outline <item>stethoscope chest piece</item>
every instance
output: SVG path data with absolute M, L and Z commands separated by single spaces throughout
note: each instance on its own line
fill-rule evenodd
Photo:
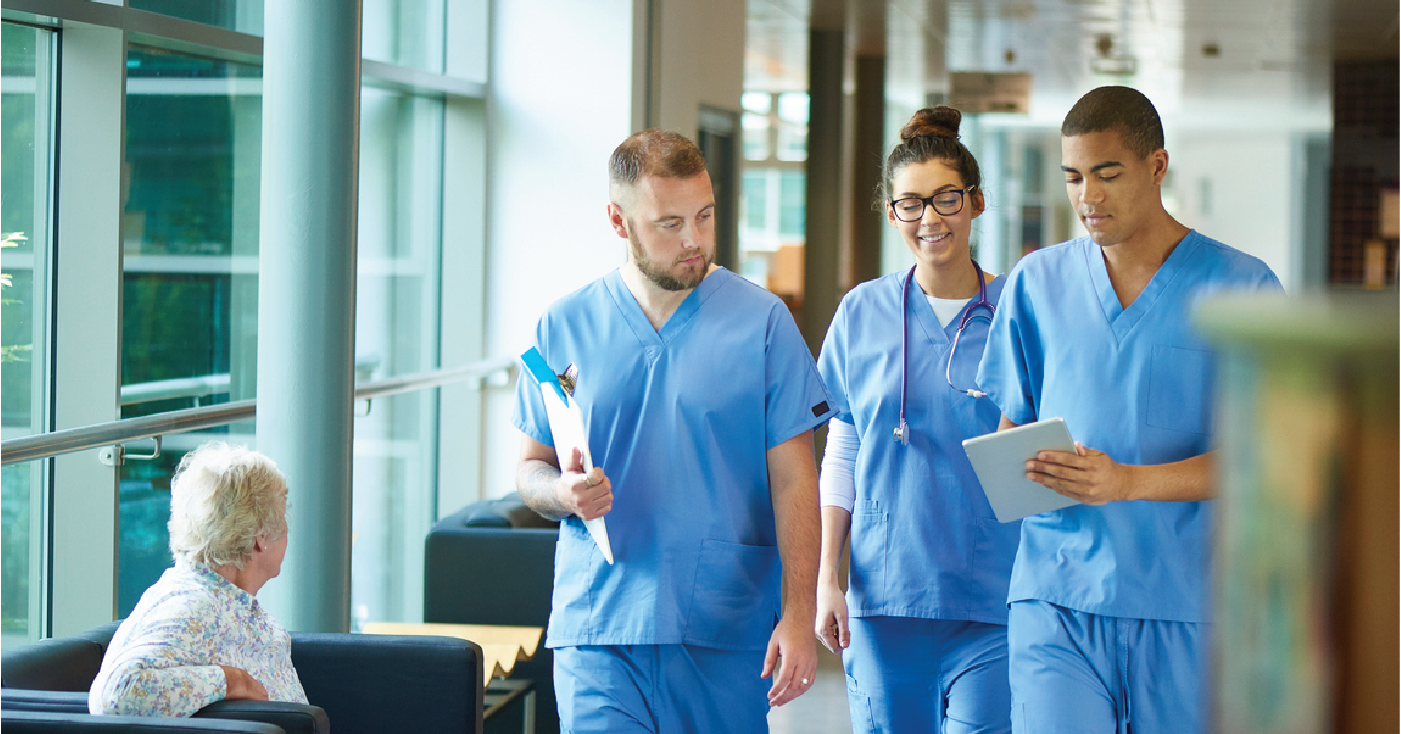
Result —
M 909 441 L 909 428 L 906 422 L 902 419 L 899 425 L 894 430 L 894 438 L 902 445 L 908 445 Z

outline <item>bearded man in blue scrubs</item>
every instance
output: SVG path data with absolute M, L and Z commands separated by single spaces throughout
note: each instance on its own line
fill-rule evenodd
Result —
M 574 395 L 583 411 L 595 471 L 585 474 L 577 450 L 560 467 L 540 390 L 526 377 L 518 383 L 515 425 L 524 434 L 516 484 L 526 503 L 545 516 L 562 519 L 547 645 L 555 650 L 555 684 L 562 729 L 574 732 L 766 732 L 768 708 L 786 703 L 811 688 L 817 666 L 813 629 L 820 526 L 812 430 L 833 415 L 810 352 L 785 305 L 769 292 L 713 264 L 715 199 L 703 159 L 694 143 L 677 134 L 650 130 L 633 135 L 616 149 L 610 161 L 609 225 L 629 246 L 624 265 L 553 304 L 538 323 L 535 346 L 556 373 L 573 363 L 579 370 Z M 605 516 L 615 563 L 608 564 L 584 527 L 583 520 Z
M 1008 637 L 1014 733 L 1109 732 L 1180 734 L 1203 731 L 1212 509 L 1215 486 L 1212 446 L 1213 354 L 1189 324 L 1193 303 L 1215 291 L 1280 288 L 1279 280 L 1263 262 L 1188 229 L 1165 211 L 1160 195 L 1168 164 L 1159 115 L 1144 94 L 1126 87 L 1101 87 L 1080 98 L 1062 125 L 1062 163 L 1069 199 L 1089 235 L 1024 256 L 1009 276 L 987 343 L 978 382 L 1002 410 L 1001 428 L 1061 416 L 1077 441 L 1077 452 L 1044 452 L 1027 462 L 1028 477 L 1083 504 L 1026 518 L 1011 580 Z

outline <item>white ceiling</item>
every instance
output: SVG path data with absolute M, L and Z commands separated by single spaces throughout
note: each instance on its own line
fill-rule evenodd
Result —
M 877 32 L 846 32 L 850 50 L 887 56 L 887 95 L 895 101 L 919 106 L 927 93 L 947 91 L 947 71 L 1024 71 L 1033 76 L 1032 112 L 1026 124 L 1058 123 L 1060 114 L 1084 91 L 1102 84 L 1127 84 L 1144 90 L 1165 113 L 1190 116 L 1203 124 L 1231 124 L 1239 119 L 1293 119 L 1293 127 L 1328 127 L 1332 68 L 1334 59 L 1398 57 L 1398 6 L 1395 0 L 845 0 L 819 0 L 815 11 L 808 0 L 749 0 L 746 85 L 747 89 L 805 90 L 809 17 L 816 13 L 819 25 L 836 23 Z M 1095 63 L 1133 64 L 1133 75 L 1096 74 Z M 1106 54 L 1099 37 L 1107 34 L 1110 44 Z

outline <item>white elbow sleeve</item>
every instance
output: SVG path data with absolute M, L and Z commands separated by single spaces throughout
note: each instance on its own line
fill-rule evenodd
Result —
M 854 426 L 835 418 L 830 420 L 819 480 L 820 505 L 841 507 L 849 513 L 853 511 L 856 491 L 854 474 L 857 455 L 859 450 L 859 438 Z

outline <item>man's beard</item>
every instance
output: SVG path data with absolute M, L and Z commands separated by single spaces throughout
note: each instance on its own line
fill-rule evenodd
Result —
M 701 266 L 695 274 L 682 277 L 675 276 L 646 257 L 640 242 L 633 233 L 630 226 L 628 234 L 632 258 L 641 273 L 659 287 L 668 291 L 680 291 L 695 288 L 707 275 L 714 257 L 701 251 L 702 259 Z

